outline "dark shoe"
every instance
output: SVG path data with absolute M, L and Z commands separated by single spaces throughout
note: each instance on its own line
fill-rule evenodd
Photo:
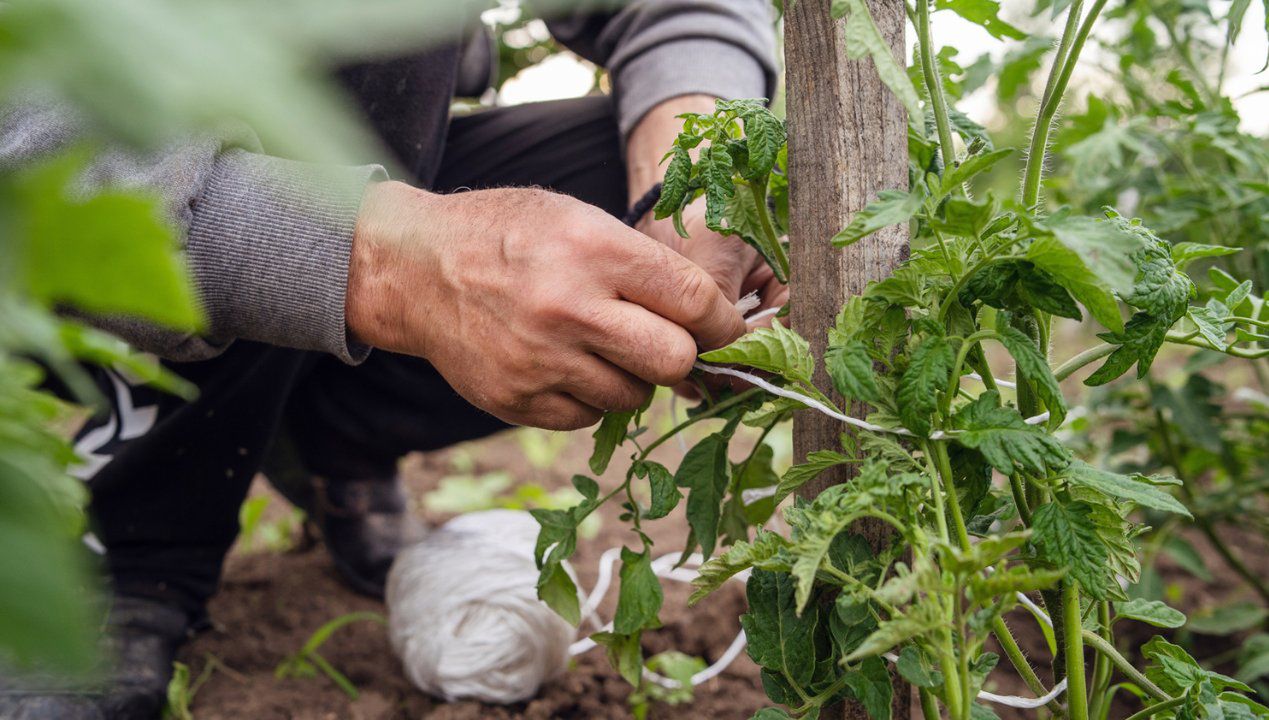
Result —
M 316 522 L 337 570 L 345 582 L 355 591 L 377 598 L 383 598 L 388 571 L 398 552 L 422 539 L 426 533 L 425 525 L 409 512 L 405 494 L 398 479 L 384 479 L 330 482 L 314 478 L 314 508 L 310 513 Z
M 116 597 L 106 624 L 104 642 L 105 670 L 98 681 L 59 679 L 50 675 L 16 675 L 0 673 L 0 718 L 7 720 L 155 720 L 163 710 L 176 651 L 190 635 L 187 616 L 182 610 L 156 600 L 128 597 Z

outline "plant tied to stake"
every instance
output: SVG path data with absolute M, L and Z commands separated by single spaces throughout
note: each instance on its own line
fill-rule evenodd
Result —
M 1249 282 L 1236 283 L 1200 306 L 1186 265 L 1226 249 L 1202 245 L 1171 246 L 1144 225 L 1109 208 L 1095 217 L 1060 207 L 1045 213 L 1039 197 L 1050 125 L 1083 47 L 1106 2 L 1071 2 L 1015 196 L 970 195 L 967 185 L 1016 151 L 994 148 L 983 130 L 949 108 L 925 1 L 911 10 L 918 33 L 919 84 L 892 60 L 862 0 L 844 0 L 832 6 L 845 19 L 849 53 L 875 60 L 881 78 L 909 108 L 910 188 L 885 191 L 830 241 L 842 248 L 896 223 L 912 223 L 917 250 L 892 276 L 843 301 L 823 358 L 814 357 L 805 338 L 775 322 L 699 359 L 763 372 L 753 389 L 709 398 L 670 432 L 644 443 L 643 411 L 608 414 L 596 432 L 591 471 L 602 474 L 619 446 L 635 447 L 624 482 L 606 494 L 587 476 L 574 479 L 585 500 L 573 509 L 534 511 L 542 527 L 537 549 L 540 597 L 573 623 L 579 620 L 577 590 L 562 564 L 575 550 L 578 523 L 616 497 L 639 543 L 623 551 L 619 601 L 612 629 L 595 636 L 624 677 L 638 686 L 644 668 L 639 634 L 657 626 L 662 597 L 643 524 L 684 508 L 690 530 L 683 555 L 728 547 L 702 567 L 693 603 L 745 571 L 749 610 L 740 620 L 769 698 L 783 708 L 762 709 L 754 718 L 816 718 L 821 707 L 852 697 L 876 720 L 891 718 L 890 664 L 919 691 L 926 720 L 995 717 L 979 695 L 1001 658 L 985 649 L 993 637 L 1011 666 L 1051 714 L 1076 720 L 1106 717 L 1115 688 L 1131 686 L 1143 705 L 1138 718 L 1269 718 L 1246 684 L 1204 668 L 1181 647 L 1157 637 L 1142 647 L 1147 666 L 1138 669 L 1115 648 L 1114 628 L 1124 618 L 1172 629 L 1185 615 L 1157 601 L 1130 599 L 1124 588 L 1139 578 L 1137 510 L 1186 519 L 1191 511 L 1173 494 L 1176 478 L 1110 472 L 1082 462 L 1059 433 L 1069 405 L 1060 383 L 1082 368 L 1097 365 L 1085 384 L 1104 385 L 1132 371 L 1142 379 L 1162 347 L 1172 343 L 1254 360 L 1269 355 L 1257 342 L 1269 317 Z M 783 124 L 758 101 L 722 101 L 713 115 L 685 115 L 684 131 L 670 152 L 658 217 L 676 216 L 687 203 L 704 194 L 711 228 L 738 235 L 759 250 L 779 277 L 787 278 L 787 154 Z M 853 426 L 837 447 L 823 448 L 777 477 L 765 435 L 796 412 L 823 412 Z M 1055 649 L 1052 667 L 1039 673 L 1020 649 L 1003 617 L 1021 604 L 1033 613 Z M 762 528 L 784 498 L 831 467 L 858 465 L 858 477 L 784 510 L 788 536 Z M 1102 343 L 1054 362 L 1048 355 L 1055 317 L 1098 325 Z M 650 459 L 650 452 L 691 425 L 710 422 L 718 427 L 688 451 L 675 472 Z M 838 395 L 871 408 L 866 418 L 848 418 L 811 379 L 822 361 Z M 893 542 L 876 550 L 850 529 L 867 517 L 893 527 Z M 938 2 L 998 34 L 1022 36 L 994 14 L 971 13 L 964 2 Z M 757 429 L 759 439 L 738 463 L 727 452 L 741 425 Z M 986 349 L 1007 353 L 1014 366 L 1014 383 L 997 381 Z

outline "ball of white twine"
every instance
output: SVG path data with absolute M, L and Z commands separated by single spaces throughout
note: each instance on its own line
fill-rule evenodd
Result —
M 420 543 L 401 552 L 391 568 L 386 590 L 390 640 L 411 681 L 425 692 L 449 700 L 474 699 L 492 703 L 514 703 L 534 696 L 542 684 L 564 672 L 576 630 L 536 598 L 537 569 L 532 555 L 538 526 L 529 514 L 504 509 L 460 515 L 436 530 Z

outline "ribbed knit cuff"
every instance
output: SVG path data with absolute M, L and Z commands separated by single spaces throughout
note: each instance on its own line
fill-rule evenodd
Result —
M 747 50 L 725 41 L 707 38 L 692 38 L 662 43 L 648 49 L 627 61 L 614 73 L 613 86 L 616 99 L 619 127 L 624 138 L 652 108 L 668 99 L 691 94 L 702 94 L 729 99 L 770 97 L 772 80 L 761 62 Z
M 362 196 L 369 182 L 387 177 L 381 166 L 331 168 L 296 162 L 235 149 L 220 154 L 201 194 L 195 201 L 185 252 L 214 338 L 255 340 L 285 347 L 328 352 L 348 363 L 362 362 L 371 348 L 351 341 L 345 323 L 345 304 L 352 239 Z

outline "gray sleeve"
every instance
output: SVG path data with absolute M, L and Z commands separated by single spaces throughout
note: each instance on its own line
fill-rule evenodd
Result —
M 344 310 L 351 241 L 362 194 L 368 183 L 386 176 L 379 166 L 331 168 L 290 161 L 253 152 L 255 138 L 247 131 L 193 139 L 148 154 L 110 150 L 97 157 L 81 178 L 79 190 L 87 195 L 99 188 L 145 188 L 159 193 L 179 236 L 208 327 L 202 336 L 164 329 L 127 317 L 91 317 L 90 322 L 121 336 L 139 349 L 178 361 L 200 360 L 216 355 L 235 339 L 253 340 L 286 347 L 327 352 L 353 364 L 365 358 L 370 349 L 352 342 L 346 328 Z M 67 107 L 44 101 L 25 100 L 0 112 L 0 167 L 11 167 L 33 161 L 84 139 L 85 125 Z
M 607 68 L 612 77 L 620 129 L 625 136 L 652 107 L 676 96 L 700 93 L 726 98 L 771 97 L 776 82 L 775 33 L 770 0 L 633 0 L 616 12 L 600 13 L 583 8 L 549 23 L 553 36 L 579 54 Z

